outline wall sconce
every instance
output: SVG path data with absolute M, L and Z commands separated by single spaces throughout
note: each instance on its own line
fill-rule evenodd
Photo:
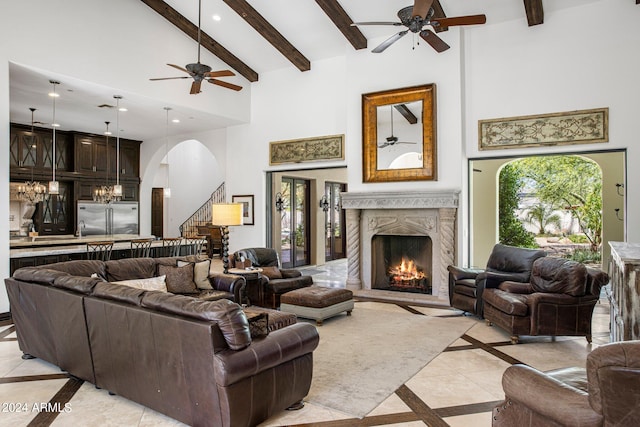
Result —
M 615 209 L 616 216 L 618 220 L 623 221 L 624 221 L 624 218 L 622 218 L 619 216 L 620 208 L 615 208 L 614 211 Z
M 615 183 L 617 194 L 624 197 L 624 194 L 620 192 L 620 188 L 624 188 L 624 184 L 620 183 Z
M 275 196 L 275 206 L 277 211 L 280 212 L 283 210 L 284 210 L 284 201 L 281 193 L 279 191 Z
M 329 210 L 330 206 L 329 200 L 328 199 L 326 195 L 323 195 L 319 202 L 319 207 L 322 208 L 323 211 L 326 212 Z

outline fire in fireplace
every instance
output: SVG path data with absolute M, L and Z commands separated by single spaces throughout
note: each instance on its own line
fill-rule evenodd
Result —
M 383 235 L 374 235 L 372 242 L 372 289 L 432 294 L 431 270 L 432 260 L 432 240 L 427 236 Z

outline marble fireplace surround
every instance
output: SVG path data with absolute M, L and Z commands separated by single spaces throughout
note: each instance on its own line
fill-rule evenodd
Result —
M 460 192 L 456 190 L 442 190 L 429 192 L 420 191 L 394 192 L 346 192 L 341 194 L 341 205 L 346 211 L 348 274 L 346 286 L 359 296 L 404 301 L 416 301 L 449 306 L 448 272 L 447 265 L 454 264 L 456 248 L 455 223 Z M 432 277 L 433 295 L 428 295 L 404 292 L 378 290 L 372 289 L 371 282 L 371 247 L 372 237 L 377 234 L 410 235 L 429 236 L 432 240 Z

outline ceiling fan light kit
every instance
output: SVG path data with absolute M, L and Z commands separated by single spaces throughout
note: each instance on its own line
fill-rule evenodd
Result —
M 191 77 L 186 76 L 157 78 L 150 78 L 151 81 L 192 78 L 193 80 L 190 90 L 190 94 L 194 95 L 201 92 L 201 86 L 203 81 L 229 89 L 236 91 L 240 91 L 243 87 L 217 79 L 217 77 L 226 77 L 235 76 L 235 73 L 229 70 L 212 71 L 211 67 L 200 62 L 201 38 L 201 0 L 199 0 L 198 29 L 198 58 L 196 63 L 187 64 L 184 68 L 174 64 L 166 64 L 187 74 Z
M 431 46 L 435 50 L 440 53 L 450 48 L 448 44 L 432 31 L 423 27 L 430 26 L 433 28 L 446 28 L 454 26 L 484 24 L 486 20 L 485 14 L 463 16 L 447 18 L 448 17 L 438 18 L 434 17 L 435 10 L 432 8 L 433 0 L 415 0 L 414 5 L 405 7 L 399 10 L 397 15 L 401 22 L 363 22 L 350 24 L 354 26 L 378 25 L 404 26 L 408 29 L 399 32 L 384 41 L 371 51 L 374 53 L 381 53 L 390 46 L 410 32 L 417 34 Z

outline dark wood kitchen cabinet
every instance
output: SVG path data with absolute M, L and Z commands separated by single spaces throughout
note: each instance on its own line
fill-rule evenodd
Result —
M 73 190 L 73 183 L 69 182 L 59 181 L 59 194 L 55 195 L 47 194 L 42 202 L 38 204 L 34 218 L 34 223 L 40 235 L 73 234 L 75 231 L 73 205 L 74 207 Z
M 94 173 L 106 174 L 108 161 L 107 152 L 108 154 L 106 139 L 103 137 L 79 134 L 74 135 L 75 155 L 75 171 L 81 173 L 96 174 Z
M 12 125 L 10 132 L 10 168 L 27 168 L 37 174 L 50 174 L 52 169 L 53 149 L 53 131 L 36 127 L 32 133 L 30 127 L 26 127 L 18 125 Z M 56 171 L 72 171 L 72 144 L 69 142 L 70 136 L 67 132 L 61 131 L 56 131 Z

